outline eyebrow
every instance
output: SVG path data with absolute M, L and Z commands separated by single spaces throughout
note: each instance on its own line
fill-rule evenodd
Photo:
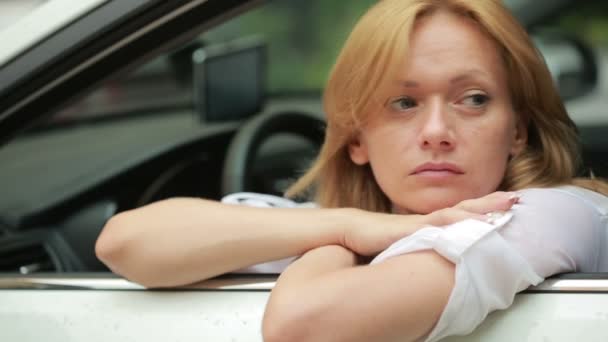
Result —
M 486 78 L 488 77 L 487 73 L 482 71 L 478 69 L 472 69 L 450 79 L 449 82 L 451 84 L 459 83 L 470 80 L 475 78 L 476 75 Z M 414 87 L 418 87 L 419 83 L 414 81 L 408 80 L 403 81 L 398 81 L 398 84 L 404 87 L 409 88 Z

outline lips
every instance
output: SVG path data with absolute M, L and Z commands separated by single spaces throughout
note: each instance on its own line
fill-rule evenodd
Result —
M 440 163 L 433 163 L 431 162 L 420 165 L 411 173 L 412 175 L 428 173 L 441 173 L 460 174 L 464 174 L 464 171 L 456 165 L 454 164 L 442 162 Z

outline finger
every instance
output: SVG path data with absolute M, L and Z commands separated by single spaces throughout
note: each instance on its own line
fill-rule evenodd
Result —
M 460 202 L 455 208 L 479 214 L 483 214 L 495 211 L 508 211 L 513 205 L 519 201 L 520 195 L 515 192 L 496 192 L 480 198 L 467 200 Z

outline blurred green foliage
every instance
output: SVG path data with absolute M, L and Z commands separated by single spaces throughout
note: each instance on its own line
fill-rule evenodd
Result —
M 220 42 L 237 38 L 249 34 L 261 35 L 269 45 L 268 92 L 275 93 L 302 91 L 317 91 L 323 88 L 328 74 L 348 34 L 358 19 L 376 0 L 349 0 L 347 5 L 342 1 L 312 0 L 270 0 L 264 5 L 214 29 L 204 35 L 202 39 L 209 43 Z
M 580 3 L 569 12 L 557 18 L 553 23 L 565 30 L 574 33 L 592 45 L 605 48 L 608 47 L 608 1 L 603 0 L 599 1 L 585 1 Z
M 348 34 L 358 19 L 376 0 L 272 0 L 266 2 L 258 8 L 241 15 L 206 33 L 202 38 L 208 43 L 224 42 L 251 34 L 260 35 L 268 42 L 269 55 L 268 84 L 267 88 L 270 93 L 277 93 L 319 90 L 323 88 L 328 74 Z M 553 20 L 549 25 L 559 27 L 576 34 L 595 46 L 601 45 L 608 46 L 608 0 L 582 2 Z

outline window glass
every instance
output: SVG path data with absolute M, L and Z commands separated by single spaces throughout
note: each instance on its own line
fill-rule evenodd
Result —
M 557 14 L 548 22 L 547 26 L 557 28 L 580 39 L 591 48 L 597 67 L 597 83 L 593 89 L 585 95 L 568 100 L 566 104 L 570 116 L 581 126 L 599 126 L 608 124 L 608 117 L 605 113 L 605 109 L 608 104 L 608 72 L 608 1 L 586 1 L 574 3 L 569 7 Z
M 559 16 L 552 22 L 566 31 L 574 33 L 592 45 L 603 49 L 608 48 L 608 2 L 602 1 L 589 1 L 582 4 L 577 4 L 576 10 L 570 10 Z
M 311 0 L 275 0 L 269 1 L 210 30 L 188 44 L 157 58 L 117 79 L 109 81 L 88 96 L 62 110 L 43 125 L 78 122 L 89 119 L 112 118 L 125 115 L 160 113 L 164 115 L 185 111 L 196 112 L 195 95 L 196 91 L 193 87 L 192 53 L 198 48 L 218 45 L 243 38 L 254 36 L 262 39 L 267 46 L 268 55 L 265 92 L 271 98 L 275 96 L 312 96 L 319 98 L 329 72 L 342 45 L 355 22 L 377 0 L 350 0 L 347 6 L 341 1 Z M 608 61 L 608 2 L 585 2 L 561 10 L 552 14 L 543 26 L 556 27 L 580 37 L 590 45 L 596 54 L 601 73 Z M 604 86 L 604 75 L 600 74 L 599 86 L 589 95 L 567 100 L 570 113 L 576 120 L 584 123 L 596 122 L 599 117 L 598 105 L 604 106 L 607 90 Z M 507 5 L 522 8 L 539 4 L 529 0 L 508 0 Z
M 152 61 L 117 80 L 111 80 L 85 98 L 63 110 L 49 121 L 54 124 L 70 122 L 93 118 L 110 118 L 126 114 L 140 114 L 194 109 L 192 79 L 192 54 L 197 48 L 225 43 L 246 37 L 255 36 L 261 38 L 267 46 L 266 93 L 270 95 L 309 95 L 319 96 L 332 65 L 351 28 L 361 15 L 376 0 L 350 0 L 347 7 L 342 1 L 310 0 L 282 0 L 270 1 L 207 32 L 194 41 Z
M 269 4 L 229 22 L 203 35 L 203 40 L 214 43 L 230 40 L 239 37 L 245 32 L 254 32 L 261 35 L 269 44 L 268 91 L 272 93 L 297 92 L 310 90 L 317 91 L 323 87 L 328 73 L 343 43 L 352 27 L 362 13 L 376 1 L 372 0 L 350 0 L 347 7 L 342 1 L 312 0 L 308 1 L 294 0 L 273 1 Z

